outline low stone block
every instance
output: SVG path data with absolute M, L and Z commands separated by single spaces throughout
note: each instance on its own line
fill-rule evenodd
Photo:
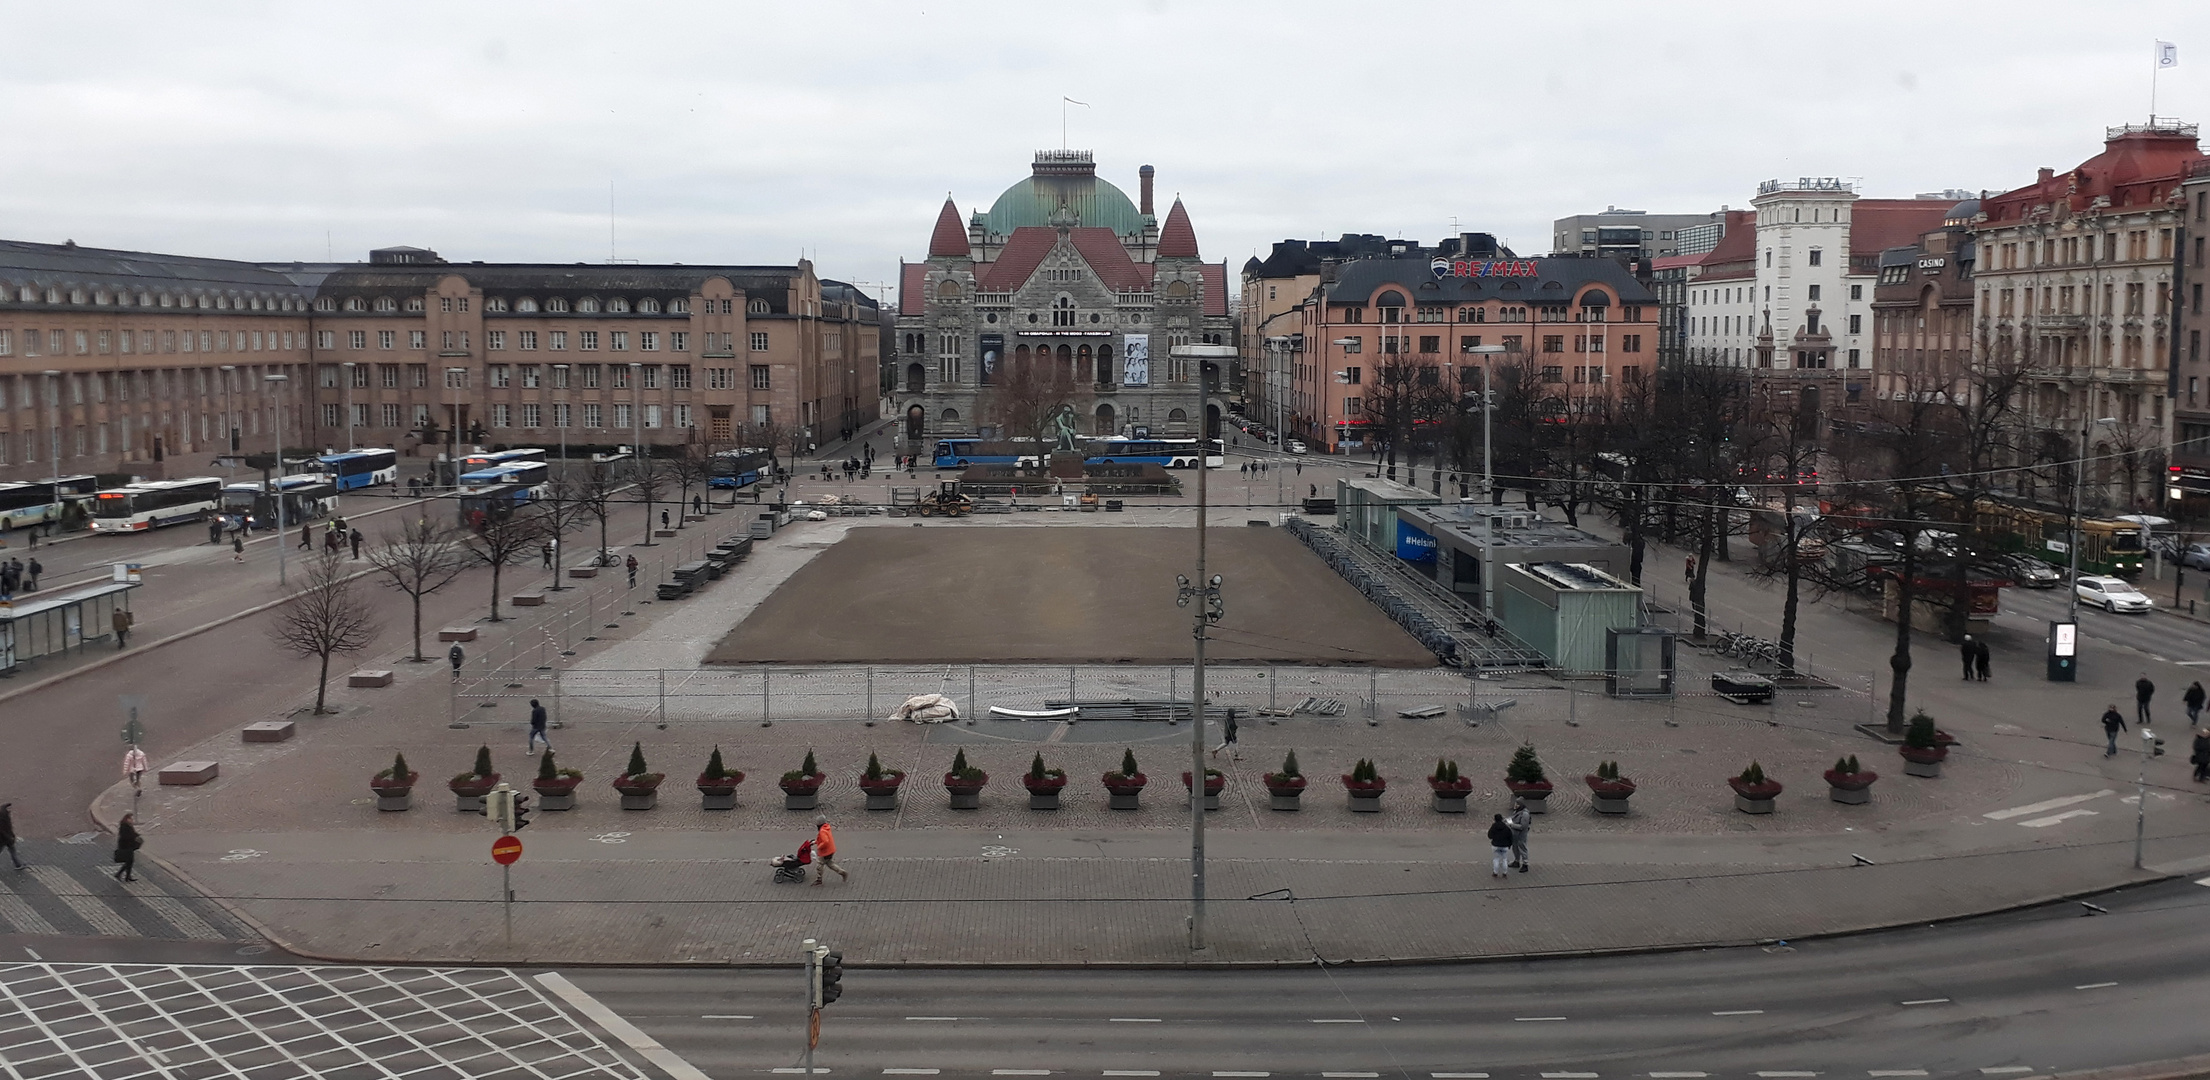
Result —
M 516 594 L 511 597 L 511 604 L 516 607 L 529 607 L 542 606 L 545 600 L 543 592 L 525 592 Z
M 438 642 L 472 642 L 477 640 L 477 631 L 475 627 L 443 627 L 438 632 Z
M 659 529 L 654 532 L 655 536 L 659 538 L 672 538 L 677 535 L 675 530 L 671 529 Z
M 211 761 L 183 761 L 162 767 L 157 775 L 159 784 L 165 786 L 195 786 L 204 784 L 218 778 L 218 763 Z
M 394 681 L 394 671 L 379 669 L 360 669 L 348 675 L 346 684 L 350 688 L 379 688 L 391 686 Z
M 567 567 L 567 575 L 573 579 L 592 579 L 598 575 L 599 568 L 594 566 Z
M 291 721 L 263 721 L 250 724 L 242 728 L 242 741 L 250 743 L 288 741 L 295 733 L 295 724 Z

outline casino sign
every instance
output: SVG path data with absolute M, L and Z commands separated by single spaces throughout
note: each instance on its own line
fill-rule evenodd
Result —
M 1438 257 L 1431 260 L 1431 270 L 1436 278 L 1455 277 L 1539 277 L 1538 263 L 1534 260 L 1454 260 Z

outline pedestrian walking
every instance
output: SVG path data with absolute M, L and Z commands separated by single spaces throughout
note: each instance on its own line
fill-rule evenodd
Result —
M 1492 877 L 1505 877 L 1514 842 L 1514 833 L 1501 814 L 1495 814 L 1488 830 L 1488 838 L 1492 848 Z
M 2193 740 L 2190 761 L 2194 766 L 2193 779 L 2198 783 L 2210 778 L 2210 728 L 2198 728 Z M 0 811 L 4 811 L 4 807 L 0 807 Z
M 225 531 L 226 518 L 218 517 L 209 522 L 209 541 L 211 545 L 220 544 L 223 531 Z
M 241 534 L 234 534 L 232 538 L 233 558 L 233 562 L 242 563 L 243 550 L 244 546 L 243 538 Z
M 553 551 L 551 543 L 549 541 L 541 545 L 541 560 L 542 568 L 547 569 L 551 569 Z
M 361 551 L 365 537 L 356 527 L 349 531 L 348 539 L 350 543 L 352 561 L 358 561 L 361 557 Z
M 1975 664 L 1977 652 L 1973 637 L 1968 633 L 1961 639 L 1959 647 L 1963 673 L 1963 679 L 1969 681 L 1975 678 Z
M 1315 483 L 1311 485 L 1308 485 L 1309 489 L 1309 497 L 1316 498 L 1317 496 L 1317 487 Z
M 447 655 L 452 671 L 453 678 L 458 680 L 465 657 L 464 651 L 460 643 L 454 642 L 449 650 Z
M 670 528 L 670 516 L 669 511 L 665 509 L 661 509 L 659 513 L 660 519 L 660 528 L 665 529 Z
M 1216 757 L 1224 750 L 1231 750 L 1231 760 L 1239 760 L 1239 753 L 1232 749 L 1237 746 L 1238 738 L 1238 725 L 1232 709 L 1230 710 L 1223 728 L 1223 738 L 1221 744 L 1210 751 L 1211 755 Z
M 34 555 L 28 564 L 27 569 L 28 586 L 26 591 L 34 592 L 38 590 L 40 578 L 45 568 Z
M 118 607 L 111 614 L 111 625 L 117 640 L 118 652 L 127 647 L 127 637 L 134 624 L 134 615 L 126 609 Z
M 123 762 L 123 774 L 134 790 L 134 797 L 142 788 L 143 777 L 149 769 L 149 763 L 146 755 L 135 743 L 126 752 Z
M 626 557 L 625 564 L 629 588 L 634 588 L 639 564 L 633 553 Z
M 1684 571 L 1684 582 L 1689 583 L 1693 583 L 1696 567 L 1696 557 L 1692 554 L 1686 557 Z
M 325 531 L 323 546 L 325 554 L 334 556 L 342 550 L 345 538 L 341 527 L 333 526 Z
M 19 856 L 17 849 L 17 839 L 12 820 L 12 803 L 0 803 L 0 848 L 6 849 L 15 869 L 22 871 L 25 867 Z
M 2183 693 L 2183 701 L 2188 712 L 2191 727 L 2199 722 L 2199 716 L 2205 705 L 2206 693 L 2201 683 L 2197 680 Z
M 135 881 L 134 870 L 135 854 L 142 847 L 143 842 L 136 827 L 134 814 L 125 814 L 121 820 L 117 835 L 116 847 L 113 854 L 114 860 L 119 866 L 113 875 L 118 881 Z
M 531 699 L 530 728 L 525 754 L 534 752 L 538 743 L 542 741 L 547 752 L 553 749 L 547 729 L 548 721 L 547 711 L 537 699 Z
M 1984 637 L 1974 641 L 1974 660 L 1978 681 L 1985 682 L 1989 680 L 1990 674 L 1990 648 Z
M 822 816 L 817 818 L 818 829 L 814 847 L 816 874 L 812 884 L 817 887 L 823 884 L 826 871 L 833 870 L 839 874 L 841 881 L 848 881 L 849 873 L 834 863 L 836 849 L 833 833 L 828 817 Z
M 310 523 L 302 526 L 301 537 L 298 547 L 303 550 L 311 550 L 313 541 L 313 527 Z
M 1302 460 L 1295 462 L 1295 471 L 1297 475 L 1301 475 L 1302 469 Z
M 704 501 L 702 495 L 694 495 L 692 498 L 692 508 L 694 514 L 703 515 L 704 511 Z
M 1523 800 L 1515 798 L 1511 814 L 1506 820 L 1512 835 L 1512 858 L 1509 865 L 1525 873 L 1529 870 L 1528 847 L 1528 835 L 1531 830 L 1531 815 Z
M 2106 758 L 2113 757 L 2117 754 L 2117 736 L 2120 731 L 2126 730 L 2127 725 L 2123 717 L 2116 708 L 2114 703 L 2109 703 L 2100 721 L 2106 734 Z
M 2145 728 L 2152 725 L 2150 703 L 2155 691 L 2155 685 L 2143 672 L 2135 683 L 2137 707 L 2136 716 L 2137 723 Z

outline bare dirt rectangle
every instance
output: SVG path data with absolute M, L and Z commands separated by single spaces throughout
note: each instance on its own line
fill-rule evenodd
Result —
M 1191 609 L 1176 607 L 1176 575 L 1194 573 L 1195 539 L 1193 530 L 1116 527 L 858 527 L 791 577 L 709 653 L 708 664 L 942 663 L 1155 664 L 1187 663 L 1191 653 Z M 1426 667 L 1437 660 L 1290 535 L 1277 528 L 1217 528 L 1210 532 L 1208 571 L 1223 575 L 1226 616 L 1211 632 L 1207 658 L 1229 661 Z

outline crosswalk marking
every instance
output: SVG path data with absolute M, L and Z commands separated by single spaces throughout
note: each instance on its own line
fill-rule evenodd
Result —
M 103 935 L 125 937 L 141 936 L 140 932 L 103 900 L 86 894 L 85 888 L 66 871 L 57 867 L 41 865 L 31 867 L 28 872 L 75 913 Z
M 222 933 L 177 898 L 160 894 L 144 894 L 137 897 L 142 903 L 190 940 L 213 941 L 229 940 L 228 936 Z
M 0 919 L 11 925 L 16 932 L 26 934 L 53 935 L 58 932 L 47 920 L 36 912 L 18 895 L 0 888 Z
M 2060 797 L 2022 806 L 1986 813 L 1982 816 L 1991 820 L 2001 821 L 2040 814 L 2085 802 L 2115 793 L 2115 789 L 2103 789 L 2093 793 Z

